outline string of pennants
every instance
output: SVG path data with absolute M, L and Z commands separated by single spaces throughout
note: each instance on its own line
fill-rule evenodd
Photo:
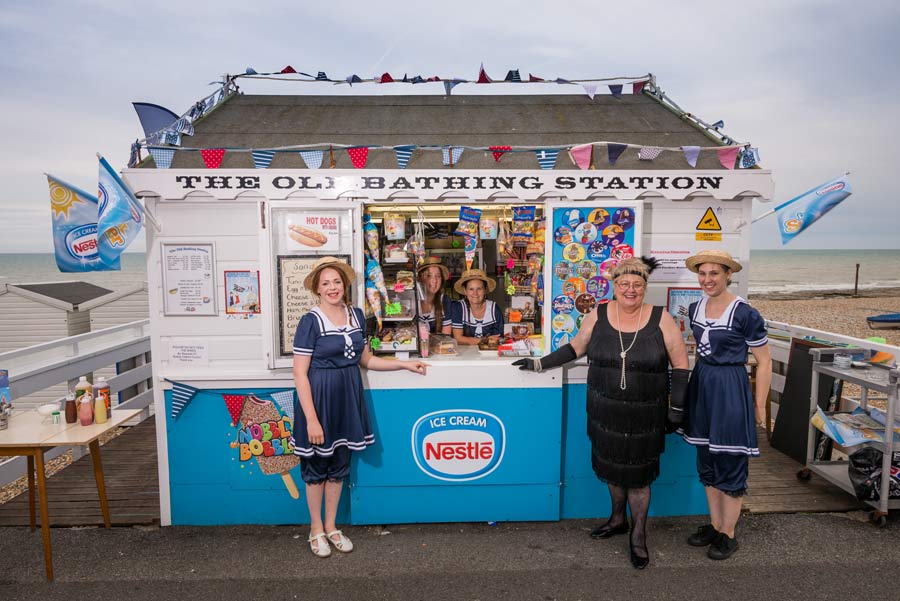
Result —
M 691 146 L 669 147 L 647 146 L 615 142 L 599 141 L 580 145 L 544 148 L 503 146 L 420 146 L 414 145 L 382 146 L 378 145 L 356 146 L 329 144 L 327 150 L 311 148 L 324 144 L 303 145 L 268 149 L 215 148 L 177 148 L 183 152 L 199 152 L 207 168 L 216 169 L 220 167 L 226 153 L 250 153 L 255 169 L 267 169 L 277 153 L 298 153 L 309 169 L 321 169 L 327 152 L 329 157 L 329 168 L 334 168 L 336 164 L 335 151 L 346 151 L 355 169 L 365 169 L 370 150 L 394 150 L 398 169 L 405 169 L 414 152 L 421 151 L 441 151 L 443 165 L 453 168 L 458 163 L 464 151 L 476 151 L 491 152 L 494 159 L 498 164 L 507 153 L 533 153 L 541 169 L 555 169 L 559 155 L 564 150 L 576 167 L 585 171 L 604 159 L 601 147 L 606 146 L 606 160 L 613 167 L 627 149 L 637 149 L 637 158 L 642 161 L 653 161 L 665 152 L 681 152 L 690 167 L 695 167 L 701 151 L 715 151 L 722 166 L 729 170 L 737 168 L 745 169 L 755 167 L 760 161 L 758 148 L 738 145 L 709 147 Z M 148 146 L 148 150 L 158 169 L 170 169 L 176 148 L 170 147 Z
M 171 417 L 175 421 L 194 398 L 201 394 L 219 395 L 223 400 L 231 416 L 233 426 L 237 425 L 246 397 L 242 394 L 232 394 L 211 390 L 199 389 L 183 383 L 167 379 L 164 379 L 172 384 L 172 398 Z M 263 400 L 271 400 L 280 407 L 282 411 L 293 423 L 294 419 L 294 399 L 295 393 L 294 389 L 285 389 L 263 394 L 254 395 Z
M 502 80 L 495 80 L 488 75 L 482 63 L 476 79 L 467 79 L 455 77 L 441 77 L 437 76 L 425 77 L 418 75 L 411 76 L 404 74 L 402 78 L 392 76 L 389 72 L 370 78 L 363 78 L 355 74 L 339 79 L 330 78 L 324 71 L 317 71 L 316 75 L 298 71 L 289 65 L 278 71 L 260 73 L 248 66 L 243 74 L 230 76 L 232 80 L 240 78 L 286 80 L 311 83 L 330 83 L 334 85 L 369 83 L 383 84 L 396 83 L 419 84 L 435 82 L 443 83 L 446 94 L 450 94 L 455 86 L 465 83 L 486 84 L 504 84 L 553 83 L 563 85 L 580 85 L 592 100 L 598 89 L 597 83 L 612 81 L 625 81 L 626 83 L 616 83 L 607 85 L 613 97 L 621 97 L 624 87 L 629 82 L 632 86 L 633 94 L 640 94 L 646 84 L 653 83 L 651 74 L 633 77 L 591 78 L 587 79 L 545 78 L 529 73 L 527 78 L 523 78 L 518 69 L 510 69 Z

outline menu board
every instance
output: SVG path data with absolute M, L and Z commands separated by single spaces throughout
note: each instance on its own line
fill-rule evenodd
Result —
M 307 256 L 285 255 L 277 255 L 277 312 L 279 323 L 279 354 L 283 357 L 293 356 L 293 343 L 295 331 L 301 317 L 318 305 L 318 298 L 304 287 L 303 282 L 320 256 L 312 255 Z M 350 255 L 337 255 L 337 257 L 349 263 Z
M 553 208 L 552 229 L 551 275 L 550 350 L 555 350 L 568 343 L 575 337 L 585 316 L 599 304 L 609 302 L 613 297 L 613 289 L 610 279 L 610 271 L 620 260 L 634 256 L 635 250 L 637 213 L 635 207 L 566 206 Z
M 161 244 L 161 258 L 163 274 L 164 315 L 217 315 L 214 273 L 215 261 L 215 248 L 213 243 L 177 244 L 165 244 Z

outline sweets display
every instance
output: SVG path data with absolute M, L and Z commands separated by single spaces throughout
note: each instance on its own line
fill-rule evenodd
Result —
M 430 335 L 429 344 L 430 353 L 436 355 L 457 355 L 457 342 L 450 336 L 438 334 Z

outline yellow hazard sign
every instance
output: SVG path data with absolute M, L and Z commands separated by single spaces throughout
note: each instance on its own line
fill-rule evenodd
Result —
M 713 207 L 708 207 L 706 211 L 695 228 L 699 231 L 721 231 L 722 229 L 721 225 L 712 208 Z

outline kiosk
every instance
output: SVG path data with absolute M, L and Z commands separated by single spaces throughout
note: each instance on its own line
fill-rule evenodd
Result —
M 501 256 L 490 236 L 479 242 L 473 261 L 501 283 L 493 297 L 510 312 L 515 295 L 533 299 L 531 351 L 546 354 L 576 333 L 581 317 L 613 294 L 603 278 L 604 263 L 627 252 L 656 256 L 663 264 L 651 278 L 646 302 L 667 306 L 683 323 L 683 308 L 699 294 L 695 277 L 682 266 L 685 257 L 703 248 L 720 248 L 749 263 L 749 223 L 753 198 L 770 199 L 771 173 L 761 169 L 725 169 L 717 160 L 712 140 L 646 94 L 616 99 L 573 97 L 338 97 L 258 97 L 235 95 L 197 125 L 194 143 L 207 148 L 240 146 L 245 152 L 228 150 L 219 170 L 202 168 L 197 154 L 181 148 L 171 169 L 153 169 L 153 162 L 124 172 L 125 179 L 162 225 L 159 232 L 148 229 L 147 250 L 162 524 L 298 523 L 308 520 L 298 468 L 288 445 L 293 421 L 292 338 L 298 319 L 314 302 L 300 285 L 307 270 L 319 255 L 344 256 L 359 274 L 353 302 L 365 307 L 364 215 L 384 233 L 387 219 L 405 223 L 407 238 L 419 220 L 432 226 L 434 237 L 426 240 L 426 252 L 458 267 L 465 249 L 454 245 L 453 229 L 462 206 L 481 209 L 483 219 L 512 223 L 513 208 L 534 207 L 533 235 L 543 227 L 544 240 L 530 239 L 530 250 L 544 255 L 530 281 L 512 281 L 523 258 Z M 608 515 L 608 495 L 591 470 L 585 411 L 587 365 L 538 373 L 522 372 L 509 365 L 516 358 L 460 346 L 454 356 L 430 356 L 427 377 L 401 372 L 362 372 L 377 444 L 355 455 L 348 492 L 343 495 L 339 521 L 357 524 L 465 521 L 547 520 Z M 389 144 L 483 144 L 486 137 L 511 138 L 522 146 L 562 144 L 572 122 L 558 122 L 553 136 L 521 133 L 517 128 L 540 129 L 562 106 L 572 114 L 604 114 L 602 127 L 582 118 L 574 143 L 618 136 L 617 143 L 677 146 L 706 141 L 698 169 L 671 158 L 656 164 L 631 157 L 609 166 L 602 143 L 593 145 L 595 169 L 579 170 L 562 151 L 553 169 L 540 169 L 533 154 L 494 160 L 489 152 L 471 150 L 471 163 L 441 167 L 439 151 L 417 150 L 406 169 L 389 168 Z M 333 168 L 307 169 L 293 151 L 267 169 L 254 169 L 248 149 L 274 147 L 286 140 L 266 133 L 265 109 L 257 122 L 246 117 L 274 104 L 308 119 L 291 144 L 323 144 L 325 154 L 345 152 L 326 143 L 378 146 L 366 168 Z M 694 450 L 671 434 L 653 492 L 652 515 L 705 513 L 705 496 L 696 476 Z M 504 120 L 506 134 L 481 131 L 478 117 L 460 121 L 451 141 L 447 132 L 417 134 L 414 111 L 403 112 L 417 103 L 464 117 L 480 106 L 495 110 L 500 98 L 539 116 L 532 121 Z M 340 134 L 332 109 L 348 110 L 363 104 L 382 115 L 374 134 L 363 128 Z M 648 131 L 622 134 L 614 115 L 621 114 L 632 127 L 635 110 L 656 116 Z M 324 239 L 312 247 L 290 235 L 295 224 L 316 229 Z M 746 296 L 748 269 L 735 275 L 735 291 Z M 392 247 L 392 257 L 414 268 L 415 257 Z M 414 120 L 407 130 L 391 132 L 402 113 Z M 390 281 L 390 261 L 383 261 L 384 272 Z

